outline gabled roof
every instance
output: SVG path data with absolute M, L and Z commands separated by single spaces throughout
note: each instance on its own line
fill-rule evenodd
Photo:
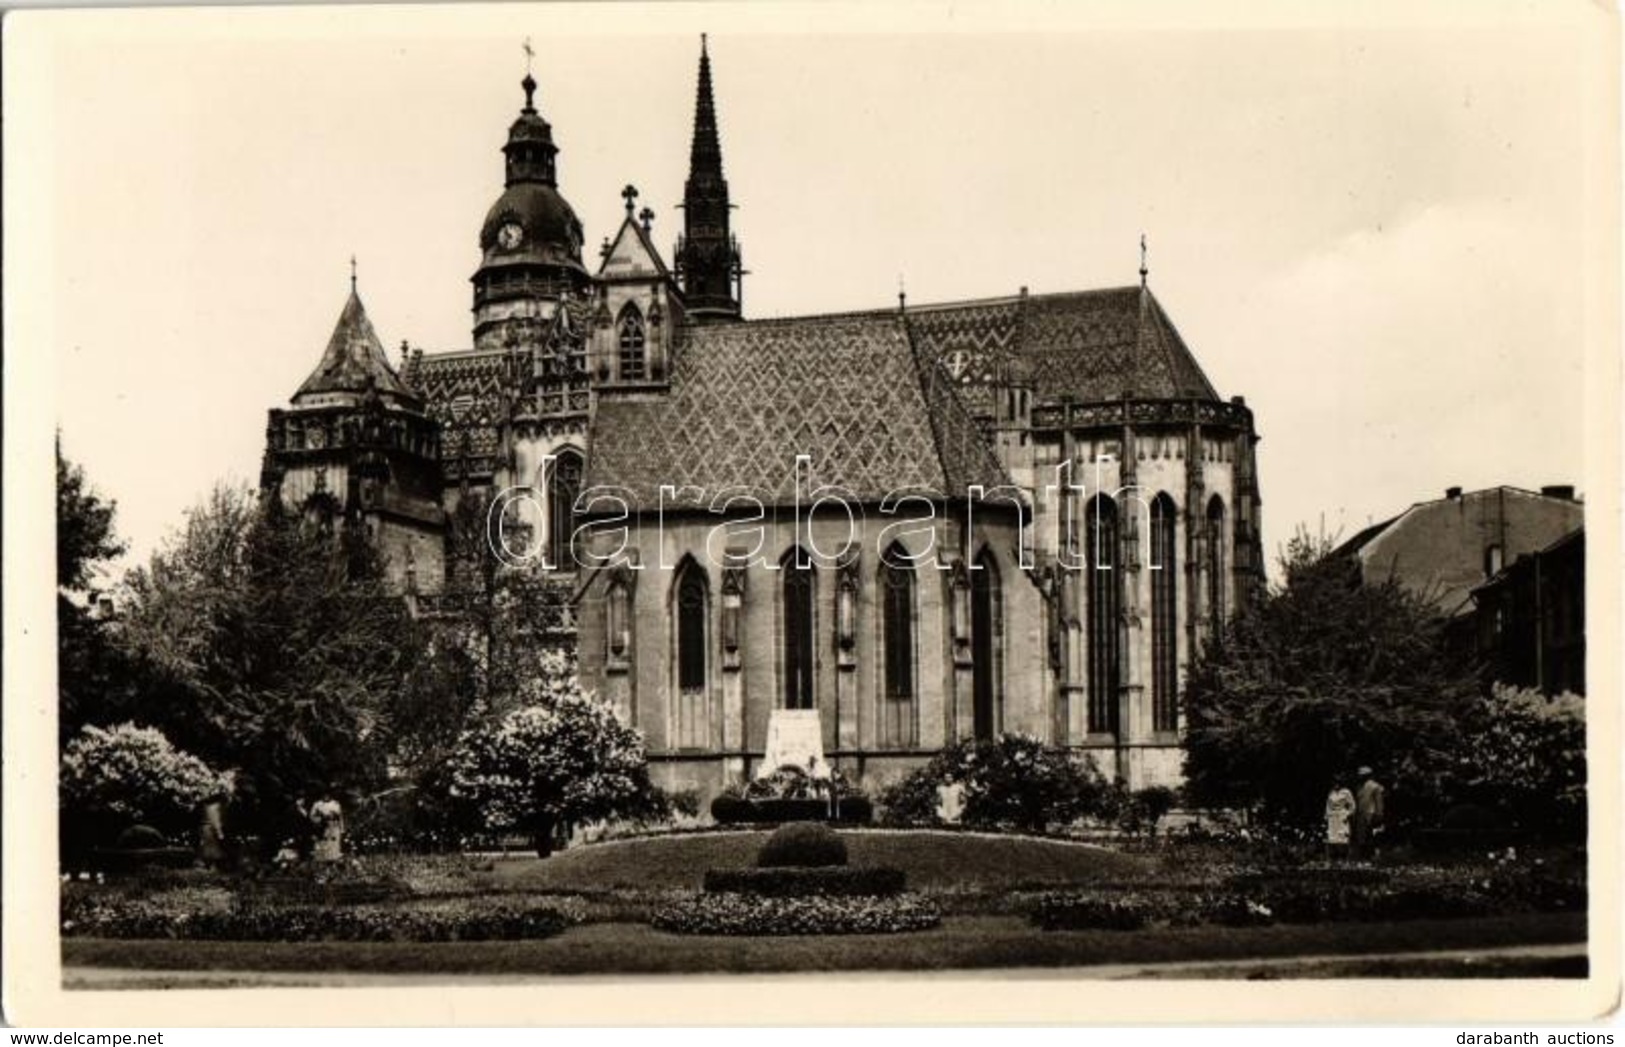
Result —
M 1149 288 L 1132 287 L 907 307 L 908 322 L 915 337 L 935 359 L 963 348 L 1024 372 L 1039 402 L 1116 400 L 1126 394 L 1139 399 L 1219 399 L 1218 394 Z M 972 387 L 989 379 L 982 374 L 964 374 L 958 381 Z
M 662 396 L 602 393 L 592 428 L 586 485 L 623 488 L 637 510 L 658 506 L 660 485 L 701 487 L 709 499 L 724 491 L 749 493 L 767 505 L 789 505 L 795 500 L 795 456 L 812 457 L 811 485 L 836 484 L 860 502 L 872 503 L 897 490 L 922 489 L 962 498 L 972 483 L 994 488 L 1010 481 L 931 356 L 915 345 L 896 315 L 820 317 L 678 328 L 670 390 Z
M 628 213 L 610 246 L 597 275 L 601 279 L 613 279 L 625 276 L 647 276 L 650 272 L 669 279 L 670 273 L 659 252 L 639 222 Z M 640 260 L 647 265 L 639 265 Z
M 353 286 L 350 294 L 320 362 L 294 395 L 295 405 L 307 398 L 336 393 L 360 394 L 372 386 L 382 395 L 415 401 L 416 397 L 389 365 L 383 347 Z

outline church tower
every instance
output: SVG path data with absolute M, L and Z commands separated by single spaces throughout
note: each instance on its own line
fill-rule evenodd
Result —
M 703 35 L 700 61 L 690 165 L 684 196 L 684 233 L 673 252 L 690 319 L 697 321 L 740 319 L 742 310 L 742 269 L 740 247 L 729 231 L 731 206 L 723 170 L 706 39 Z
M 421 399 L 390 364 L 358 294 L 352 272 L 350 293 L 320 361 L 295 393 L 288 408 L 269 411 L 261 479 L 262 491 L 315 522 L 336 527 L 363 527 L 383 556 L 388 578 L 401 592 L 435 592 L 443 576 L 443 531 L 445 515 L 441 507 L 440 430 Z
M 580 296 L 591 282 L 582 262 L 583 226 L 557 187 L 557 150 L 550 125 L 535 108 L 536 81 L 528 72 L 523 82 L 526 104 L 510 128 L 505 146 L 505 190 L 486 215 L 480 231 L 481 264 L 472 278 L 474 289 L 474 344 L 478 350 L 512 349 L 516 338 L 534 337 L 536 321 L 550 317 L 558 300 Z

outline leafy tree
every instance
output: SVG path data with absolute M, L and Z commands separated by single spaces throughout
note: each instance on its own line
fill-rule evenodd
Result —
M 477 809 L 486 829 L 525 832 L 535 840 L 540 854 L 547 855 L 554 829 L 561 823 L 615 819 L 643 820 L 662 814 L 663 798 L 649 778 L 641 734 L 621 723 L 607 706 L 570 683 L 533 678 L 520 684 L 523 704 L 494 725 L 484 725 L 465 734 L 451 764 L 452 793 Z
M 425 641 L 402 600 L 388 590 L 373 547 L 359 526 L 329 528 L 285 512 L 274 497 L 261 504 L 244 488 L 221 488 L 190 515 L 182 533 L 130 580 L 131 606 L 124 622 L 124 641 L 149 669 L 142 712 L 186 746 L 220 765 L 238 770 L 237 814 L 264 832 L 274 830 L 296 796 L 329 787 L 359 795 L 384 787 L 394 738 L 404 725 L 393 704 L 418 672 Z
M 1283 556 L 1285 583 L 1246 614 L 1233 620 L 1220 638 L 1203 651 L 1190 672 L 1184 697 L 1187 720 L 1184 763 L 1189 795 L 1199 804 L 1256 809 L 1271 824 L 1309 829 L 1320 823 L 1331 778 L 1371 764 L 1390 788 L 1391 817 L 1417 814 L 1443 800 L 1462 739 L 1460 722 L 1473 697 L 1473 678 L 1449 667 L 1441 641 L 1443 623 L 1427 604 L 1394 582 L 1363 586 L 1348 563 L 1330 555 L 1330 544 L 1299 533 Z
M 95 720 L 119 706 L 118 696 L 127 681 L 126 668 L 108 635 L 108 628 L 89 605 L 92 585 L 103 566 L 127 549 L 114 533 L 115 503 L 103 500 L 91 487 L 80 467 L 64 458 L 59 436 L 56 446 L 56 493 L 58 662 L 59 666 L 59 740 L 65 743 L 84 723 Z

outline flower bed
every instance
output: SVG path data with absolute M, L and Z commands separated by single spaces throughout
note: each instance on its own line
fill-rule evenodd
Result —
M 62 931 L 65 936 L 131 939 L 235 940 L 242 941 L 412 941 L 419 942 L 541 939 L 560 933 L 571 921 L 556 908 L 539 906 L 519 908 L 466 905 L 429 909 L 371 906 L 332 908 L 308 906 L 247 906 L 176 913 L 163 904 L 97 899 L 64 912 Z
M 883 897 L 901 894 L 905 888 L 906 876 L 902 870 L 886 867 L 869 867 L 857 868 L 835 866 L 806 868 L 788 867 L 707 870 L 704 880 L 704 890 L 709 893 L 732 893 L 776 897 L 821 896 L 866 896 Z
M 810 896 L 793 898 L 734 893 L 701 894 L 656 911 L 649 922 L 658 929 L 681 934 L 772 936 L 900 933 L 930 929 L 940 924 L 940 912 L 933 904 L 916 896 Z

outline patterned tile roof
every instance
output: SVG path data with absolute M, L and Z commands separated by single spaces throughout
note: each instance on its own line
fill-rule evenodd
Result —
M 360 393 L 365 391 L 370 381 L 381 394 L 411 399 L 416 397 L 389 365 L 381 343 L 356 292 L 352 289 L 321 360 L 293 397 L 296 404 L 302 398 L 331 393 Z
M 909 307 L 910 328 L 931 354 L 952 369 L 963 368 L 956 378 L 976 414 L 989 392 L 986 386 L 1011 370 L 1026 374 L 1040 403 L 1070 399 L 1080 402 L 1116 400 L 1126 393 L 1141 399 L 1218 399 L 1218 395 L 1152 292 L 1136 287 Z
M 685 327 L 678 332 L 670 393 L 659 397 L 602 395 L 592 427 L 586 484 L 624 487 L 640 509 L 657 505 L 660 485 L 696 485 L 712 496 L 725 489 L 749 492 L 766 504 L 790 504 L 795 496 L 795 456 L 812 455 L 812 485 L 837 484 L 863 502 L 875 502 L 891 491 L 917 487 L 962 496 L 967 485 L 997 486 L 1010 481 L 931 356 L 918 349 L 893 313 Z

